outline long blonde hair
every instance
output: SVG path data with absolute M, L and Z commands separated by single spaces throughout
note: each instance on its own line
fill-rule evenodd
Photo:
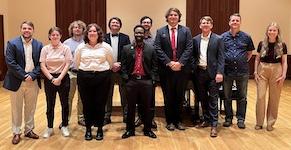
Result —
M 265 37 L 262 43 L 262 48 L 260 53 L 261 57 L 265 57 L 268 53 L 269 49 L 268 45 L 269 43 L 268 31 L 271 26 L 272 26 L 276 27 L 278 31 L 278 35 L 277 35 L 275 44 L 274 49 L 274 51 L 276 59 L 281 57 L 283 54 L 283 44 L 281 36 L 281 31 L 279 26 L 278 23 L 274 22 L 272 22 L 267 26 L 265 34 Z

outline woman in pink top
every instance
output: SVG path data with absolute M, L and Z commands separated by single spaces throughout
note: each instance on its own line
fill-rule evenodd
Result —
M 59 95 L 62 109 L 62 125 L 61 129 L 62 135 L 66 137 L 70 135 L 68 128 L 68 115 L 69 111 L 68 106 L 68 98 L 70 86 L 70 81 L 69 76 L 67 73 L 72 60 L 72 55 L 69 47 L 65 45 L 60 42 L 61 36 L 61 32 L 60 28 L 56 27 L 52 27 L 49 31 L 49 35 L 50 44 L 44 46 L 41 52 L 40 60 L 41 64 L 40 63 L 41 69 L 46 78 L 44 80 L 45 91 L 47 104 L 47 113 L 46 111 L 47 117 L 48 127 L 45 131 L 43 137 L 47 138 L 53 135 L 53 130 L 54 110 L 56 98 L 56 93 L 60 94 Z

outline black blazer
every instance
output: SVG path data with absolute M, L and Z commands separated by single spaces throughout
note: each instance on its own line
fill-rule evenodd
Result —
M 143 66 L 145 73 L 145 75 L 150 77 L 152 80 L 157 81 L 158 79 L 158 75 L 157 70 L 158 72 L 157 60 L 156 53 L 154 48 L 151 44 L 145 43 L 144 42 L 143 57 Z M 133 71 L 134 70 L 135 60 L 135 49 L 134 44 L 125 45 L 122 53 L 121 66 L 121 77 L 126 80 L 130 78 L 129 77 Z
M 214 79 L 217 73 L 225 74 L 224 73 L 224 67 L 225 63 L 224 54 L 224 44 L 222 38 L 218 35 L 214 33 L 211 33 L 208 45 L 207 52 L 207 67 L 209 74 L 212 79 Z M 201 34 L 199 34 L 193 38 L 193 58 L 194 58 L 192 63 L 194 71 L 199 63 L 200 50 Z
M 32 39 L 32 55 L 33 61 L 35 68 L 31 71 L 33 72 L 25 72 L 25 67 L 26 63 L 25 60 L 25 56 L 23 44 L 21 37 L 17 37 L 17 38 L 7 42 L 6 55 L 5 60 L 8 68 L 7 73 L 5 77 L 3 87 L 9 90 L 13 91 L 17 91 L 19 88 L 21 84 L 21 82 L 25 80 L 25 75 L 28 74 L 32 77 L 33 80 L 37 79 L 39 87 L 41 87 L 40 76 L 40 65 L 39 61 L 40 57 L 40 53 L 43 46 L 42 43 L 34 39 Z
M 120 62 L 121 62 L 121 57 L 123 46 L 130 44 L 130 41 L 129 36 L 123 33 L 119 33 L 118 38 L 119 36 L 118 45 L 118 57 L 117 61 Z M 104 42 L 109 43 L 107 44 L 111 45 L 111 42 L 110 33 L 107 33 L 104 38 Z
M 166 64 L 167 64 L 173 59 L 172 52 L 169 30 L 168 26 L 167 25 L 157 30 L 157 32 L 155 40 L 155 47 L 160 65 L 161 69 L 166 68 Z M 177 58 L 180 63 L 184 64 L 184 66 L 188 65 L 190 64 L 190 60 L 192 53 L 192 46 L 193 48 L 192 37 L 191 32 L 189 28 L 184 26 L 178 25 L 177 50 Z

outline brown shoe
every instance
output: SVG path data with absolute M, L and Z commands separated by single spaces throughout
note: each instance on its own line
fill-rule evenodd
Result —
M 217 137 L 218 133 L 217 131 L 217 127 L 211 127 L 210 137 Z
M 21 139 L 20 134 L 16 134 L 13 136 L 12 143 L 13 144 L 15 145 L 19 143 Z
M 26 132 L 25 137 L 26 137 L 34 139 L 39 139 L 39 136 L 32 131 L 31 131 L 27 133 Z

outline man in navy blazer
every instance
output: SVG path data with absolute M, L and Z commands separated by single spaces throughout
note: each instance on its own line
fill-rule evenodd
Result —
M 113 57 L 114 61 L 112 69 L 113 72 L 111 81 L 110 90 L 110 91 L 106 105 L 105 112 L 104 124 L 108 124 L 111 123 L 111 119 L 110 119 L 112 111 L 112 101 L 114 88 L 114 84 L 118 82 L 120 95 L 121 100 L 121 104 L 123 109 L 123 122 L 127 121 L 126 120 L 127 114 L 127 104 L 125 94 L 125 86 L 120 76 L 121 62 L 121 55 L 123 47 L 124 46 L 130 44 L 129 36 L 123 33 L 120 33 L 120 28 L 121 30 L 122 24 L 121 19 L 117 17 L 113 17 L 109 20 L 108 25 L 109 29 L 110 27 L 110 33 L 107 33 L 104 38 L 104 41 L 112 46 L 113 52 Z
M 160 82 L 164 97 L 165 109 L 165 113 L 167 125 L 166 128 L 171 131 L 172 131 L 176 128 L 180 130 L 185 130 L 185 127 L 181 123 L 181 112 L 182 102 L 185 98 L 184 96 L 189 74 L 190 66 L 190 60 L 192 53 L 192 48 L 193 44 L 192 41 L 192 37 L 190 29 L 184 26 L 178 24 L 180 21 L 181 15 L 180 11 L 176 8 L 170 8 L 167 12 L 165 16 L 168 25 L 165 26 L 157 30 L 155 41 L 155 47 L 157 54 L 159 62 L 159 66 Z
M 193 55 L 194 57 L 193 62 L 194 74 L 192 78 L 195 88 L 197 96 L 197 100 L 201 102 L 202 106 L 203 117 L 203 121 L 200 127 L 206 127 L 211 126 L 211 130 L 210 135 L 212 137 L 217 137 L 218 112 L 218 89 L 219 91 L 218 83 L 223 81 L 224 65 L 224 46 L 223 41 L 220 36 L 216 34 L 211 32 L 213 25 L 213 19 L 209 16 L 205 16 L 200 19 L 200 28 L 202 32 L 193 38 Z
M 10 93 L 11 99 L 12 121 L 12 127 L 13 135 L 12 144 L 18 144 L 21 140 L 20 136 L 21 132 L 23 102 L 24 104 L 24 119 L 25 123 L 24 132 L 25 136 L 33 139 L 37 139 L 40 137 L 33 132 L 34 124 L 34 114 L 35 112 L 38 93 L 40 86 L 40 64 L 39 62 L 40 52 L 43 46 L 40 42 L 32 38 L 34 27 L 33 23 L 29 21 L 25 21 L 20 25 L 21 36 L 11 40 L 7 42 L 6 57 L 5 59 L 8 69 L 7 73 L 5 77 L 3 87 L 11 91 Z

